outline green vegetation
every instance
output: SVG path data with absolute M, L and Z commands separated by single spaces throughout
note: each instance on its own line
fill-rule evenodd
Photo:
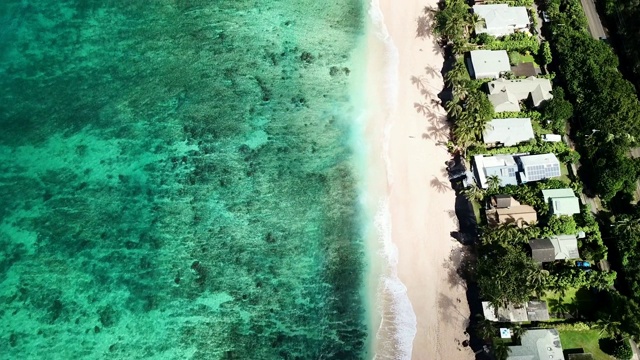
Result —
M 575 115 L 571 124 L 576 131 L 576 140 L 582 154 L 584 169 L 589 172 L 584 178 L 588 180 L 588 185 L 605 200 L 610 200 L 620 193 L 629 194 L 633 192 L 638 173 L 638 165 L 627 157 L 628 151 L 640 134 L 640 104 L 632 84 L 626 80 L 618 70 L 618 60 L 612 50 L 606 43 L 592 38 L 585 30 L 586 23 L 579 0 L 549 0 L 548 13 L 551 18 L 552 47 L 555 61 L 562 70 L 560 78 L 566 87 L 567 99 L 573 102 Z
M 533 56 L 528 52 L 524 54 L 522 54 L 518 52 L 510 52 L 509 55 L 510 62 L 512 65 L 516 65 L 522 63 L 533 63 L 537 66 L 536 62 Z
M 599 346 L 599 340 L 600 338 L 598 330 L 575 331 L 569 330 L 560 330 L 560 339 L 564 350 L 573 349 L 578 349 L 582 348 L 585 352 L 593 353 L 595 360 L 616 360 L 603 352 Z

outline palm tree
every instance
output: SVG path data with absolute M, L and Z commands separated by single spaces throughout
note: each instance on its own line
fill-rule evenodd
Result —
M 469 94 L 469 81 L 465 80 L 461 80 L 457 82 L 459 83 L 454 84 L 452 89 L 453 95 L 453 99 L 457 100 L 458 101 L 462 101 L 466 99 Z
M 514 325 L 511 330 L 513 337 L 517 338 L 521 338 L 522 336 L 526 331 L 525 327 L 524 329 L 520 324 L 514 324 Z
M 493 338 L 496 334 L 496 330 L 492 322 L 480 315 L 477 315 L 478 321 L 475 326 L 475 332 L 477 336 L 485 341 Z
M 451 118 L 458 118 L 464 111 L 463 107 L 461 106 L 459 102 L 456 102 L 452 100 L 446 103 L 445 107 L 447 111 Z
M 599 317 L 594 326 L 600 329 L 599 336 L 602 336 L 603 334 L 607 334 L 612 337 L 618 336 L 621 332 L 619 328 L 620 322 L 612 320 L 610 315 L 606 317 L 603 316 Z
M 483 24 L 484 24 L 484 19 L 483 19 L 476 13 L 468 13 L 465 17 L 466 22 L 465 27 L 465 32 L 467 37 L 471 35 L 471 33 L 475 30 L 478 25 Z
M 527 277 L 527 281 L 533 292 L 534 292 L 539 296 L 545 290 L 547 286 L 549 273 L 547 270 L 535 269 L 531 269 Z
M 633 218 L 625 217 L 615 222 L 614 226 L 616 230 L 626 234 L 635 233 L 640 231 L 640 218 L 635 219 Z
M 496 340 L 493 345 L 492 348 L 492 352 L 496 359 L 499 360 L 506 360 L 509 356 L 511 350 L 507 344 L 504 341 L 500 340 Z
M 448 84 L 452 86 L 462 80 L 466 79 L 467 74 L 467 70 L 464 64 L 460 62 L 457 62 L 452 69 L 447 72 L 445 76 L 445 80 Z
M 501 179 L 496 175 L 492 175 L 487 177 L 487 183 L 489 192 L 493 192 L 498 190 L 498 189 L 501 185 Z
M 484 198 L 485 194 L 485 190 L 479 187 L 474 183 L 462 191 L 462 194 L 470 201 L 471 201 L 475 200 L 480 201 Z

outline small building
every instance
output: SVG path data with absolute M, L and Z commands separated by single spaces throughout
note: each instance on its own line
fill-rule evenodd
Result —
M 511 71 L 509 59 L 507 52 L 504 50 L 475 50 L 470 51 L 469 64 L 469 72 L 472 78 L 477 79 L 488 78 L 497 79 L 504 73 Z
M 541 239 L 533 239 L 528 242 L 531 250 L 531 255 L 533 260 L 540 263 L 552 262 L 558 260 L 564 260 L 577 259 L 580 257 L 578 248 L 577 237 L 574 235 L 557 235 L 549 238 Z
M 535 329 L 527 330 L 521 337 L 521 345 L 509 346 L 510 352 L 506 360 L 565 360 L 559 334 L 556 329 Z
M 580 213 L 580 204 L 578 199 L 572 189 L 568 188 L 562 189 L 552 189 L 542 190 L 542 194 L 546 204 L 549 204 L 551 213 L 558 216 L 563 215 L 567 215 L 569 216 Z
M 543 101 L 552 99 L 553 95 L 551 93 L 552 87 L 550 79 L 530 77 L 525 79 L 521 79 L 509 80 L 502 78 L 492 81 L 488 83 L 488 96 L 490 101 L 494 107 L 495 112 L 506 112 L 504 111 L 516 112 L 520 111 L 520 101 L 527 101 L 534 107 L 539 106 Z
M 504 119 L 494 119 L 489 122 L 483 134 L 483 140 L 485 144 L 492 147 L 501 145 L 504 146 L 514 146 L 520 143 L 534 139 L 535 137 L 530 118 L 508 118 Z
M 522 183 L 537 181 L 561 176 L 560 164 L 556 156 L 552 153 L 545 154 L 529 155 L 519 157 L 518 159 L 520 171 L 519 176 Z
M 514 322 L 537 321 L 548 321 L 550 318 L 546 301 L 530 301 L 524 304 L 520 304 L 516 305 L 510 304 L 506 307 L 502 307 L 496 308 L 488 302 L 482 302 L 483 314 L 487 320 L 497 322 Z
M 541 137 L 542 141 L 549 142 L 561 142 L 562 140 L 562 136 L 557 134 L 543 134 Z
M 490 206 L 493 208 L 501 209 L 508 208 L 512 206 L 512 204 L 519 204 L 514 198 L 509 195 L 501 194 L 497 194 L 499 195 L 492 196 L 489 201 L 490 201 Z
M 555 260 L 562 260 L 579 259 L 580 257 L 578 248 L 578 244 L 576 235 L 556 235 L 549 238 L 549 239 L 553 246 L 554 250 L 554 254 Z
M 478 179 L 478 183 L 480 187 L 485 189 L 488 188 L 487 178 L 496 175 L 500 180 L 500 186 L 513 185 L 518 185 L 516 174 L 518 171 L 518 166 L 513 156 L 511 155 L 496 155 L 489 157 L 485 157 L 481 155 L 474 156 L 475 171 Z
M 533 260 L 539 263 L 551 262 L 555 261 L 555 249 L 550 239 L 547 238 L 543 239 L 535 239 L 529 240 L 529 244 L 531 251 L 531 255 Z
M 500 37 L 508 35 L 518 31 L 524 31 L 529 29 L 530 22 L 526 7 L 511 7 L 506 4 L 490 4 L 488 5 L 473 5 L 473 12 L 483 19 L 483 23 L 478 24 L 475 30 L 477 34 L 486 33 L 493 36 Z

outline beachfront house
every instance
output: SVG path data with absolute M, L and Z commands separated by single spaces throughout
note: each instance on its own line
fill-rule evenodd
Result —
M 507 360 L 565 360 L 559 334 L 556 329 L 532 329 L 525 332 L 521 337 L 521 345 L 509 346 L 510 351 Z
M 488 97 L 494 108 L 495 112 L 520 112 L 520 101 L 529 102 L 531 106 L 537 107 L 544 101 L 552 99 L 552 86 L 549 79 L 530 77 L 525 79 L 509 80 L 502 78 L 492 81 L 488 83 Z
M 572 189 L 568 188 L 561 189 L 550 189 L 542 190 L 542 193 L 545 203 L 549 204 L 551 213 L 557 216 L 563 215 L 567 215 L 569 216 L 580 213 L 580 204 L 578 199 Z
M 561 176 L 560 164 L 556 156 L 552 153 L 545 153 L 547 154 L 542 154 L 521 156 L 517 158 L 520 170 L 519 174 L 519 180 L 524 183 L 542 180 Z
M 530 239 L 529 244 L 532 259 L 538 263 L 543 263 L 552 262 L 558 260 L 562 260 L 579 259 L 579 255 L 577 239 L 576 235 L 557 235 L 549 238 L 539 239 Z
M 473 10 L 483 21 L 478 24 L 475 29 L 477 34 L 484 33 L 497 37 L 505 36 L 513 33 L 517 31 L 525 31 L 530 27 L 530 22 L 526 7 L 521 6 L 515 7 L 508 6 L 507 4 L 489 4 L 485 5 L 474 5 Z
M 526 303 L 517 305 L 509 304 L 508 306 L 495 308 L 490 302 L 484 301 L 482 303 L 484 319 L 495 322 L 515 322 L 538 321 L 548 321 L 550 318 L 548 308 L 546 301 L 530 301 Z
M 485 157 L 481 155 L 474 156 L 475 171 L 478 181 L 479 186 L 484 189 L 488 188 L 487 178 L 491 176 L 497 176 L 500 181 L 500 186 L 513 185 L 518 185 L 516 174 L 518 171 L 518 166 L 513 156 L 511 155 L 496 155 L 489 157 Z
M 508 195 L 496 195 L 490 198 L 486 211 L 485 210 L 488 225 L 494 227 L 503 224 L 515 224 L 519 227 L 524 227 L 530 224 L 537 222 L 537 213 L 533 207 L 526 205 L 522 205 L 517 201 Z
M 508 118 L 504 119 L 494 119 L 489 122 L 483 134 L 483 141 L 488 147 L 505 146 L 514 146 L 520 143 L 534 139 L 535 137 L 530 118 Z
M 507 52 L 504 50 L 475 50 L 471 51 L 467 62 L 468 63 L 470 76 L 475 79 L 490 78 L 495 79 L 499 78 L 502 74 L 510 71 L 511 69 L 509 58 Z

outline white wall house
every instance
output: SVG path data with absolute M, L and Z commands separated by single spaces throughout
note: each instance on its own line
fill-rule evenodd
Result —
M 497 79 L 504 73 L 511 71 L 510 61 L 507 52 L 504 50 L 474 50 L 470 52 L 469 62 L 470 61 L 469 71 L 472 78 L 477 79 L 488 78 Z
M 530 25 L 529 16 L 525 7 L 511 7 L 506 4 L 491 4 L 487 5 L 474 5 L 473 8 L 474 13 L 478 14 L 484 21 L 475 28 L 477 34 L 486 33 L 493 36 L 500 37 L 508 35 L 518 31 L 523 31 L 528 29 Z

